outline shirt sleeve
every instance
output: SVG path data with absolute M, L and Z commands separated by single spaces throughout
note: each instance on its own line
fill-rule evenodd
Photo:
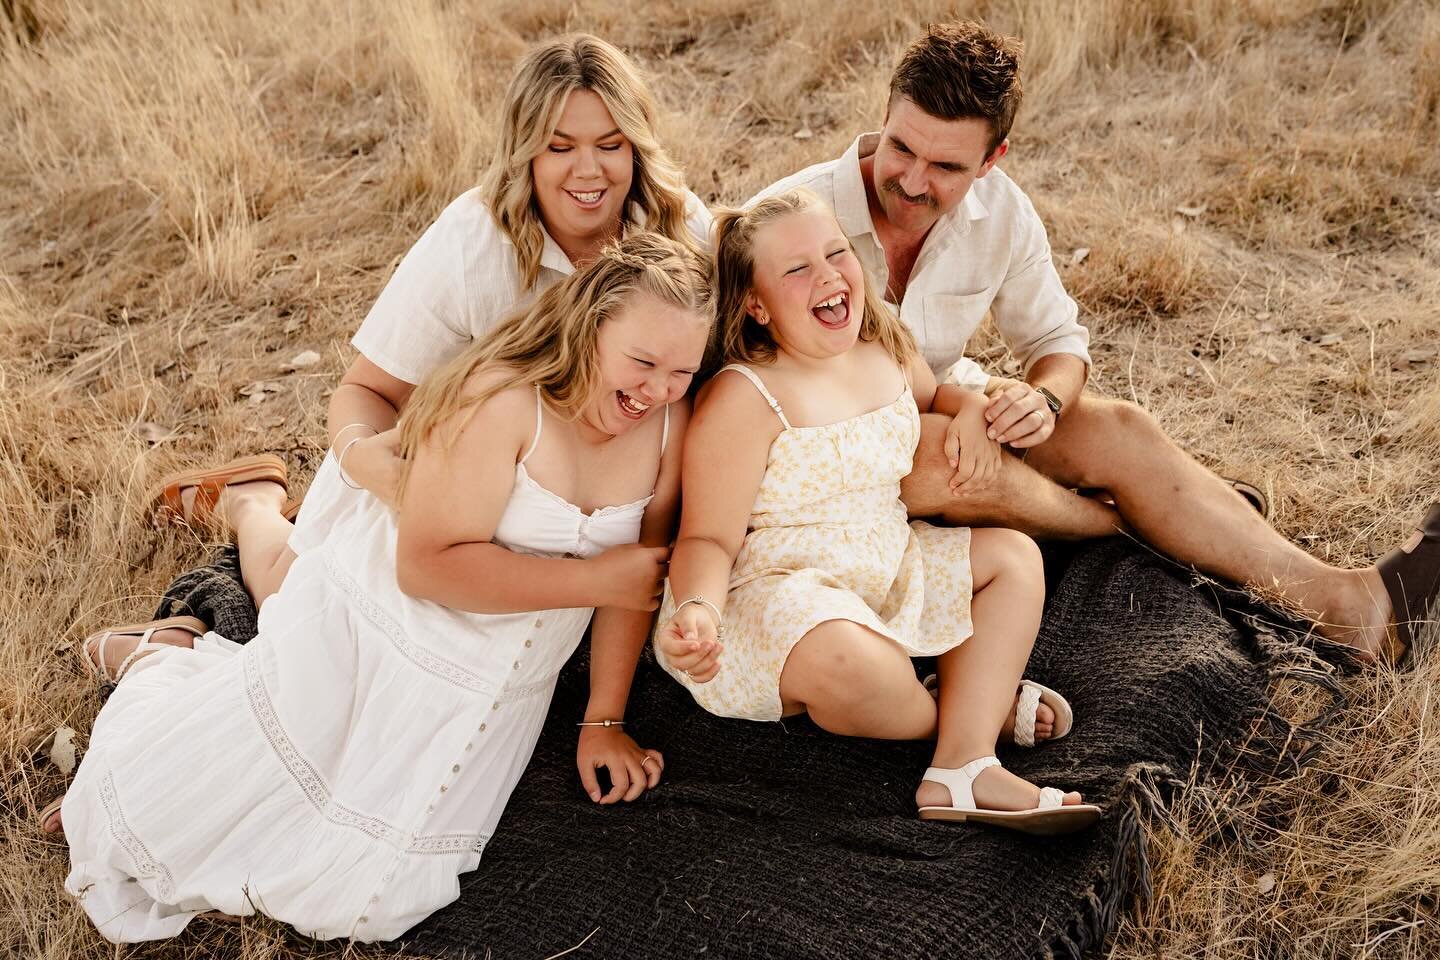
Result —
M 461 209 L 461 204 L 479 202 L 464 196 L 447 208 L 405 255 L 351 341 L 362 355 L 392 376 L 414 385 L 468 345 L 474 336 L 469 318 L 473 307 L 468 278 L 469 244 L 465 222 L 474 215 Z
M 685 216 L 688 229 L 700 249 L 708 254 L 713 253 L 713 239 L 712 235 L 713 217 L 705 203 L 692 192 L 687 190 Z
M 990 376 L 980 365 L 970 358 L 961 356 L 949 369 L 943 379 L 943 383 L 954 384 L 971 391 L 983 392 L 987 386 Z
M 1040 358 L 1056 353 L 1078 356 L 1089 368 L 1091 360 L 1088 350 L 1089 332 L 1078 320 L 1078 306 L 1066 292 L 1054 265 L 1044 225 L 1027 198 L 1020 194 L 1021 209 L 1017 211 L 1012 255 L 1008 272 L 991 305 L 996 326 L 1011 352 L 1021 361 L 1026 375 Z

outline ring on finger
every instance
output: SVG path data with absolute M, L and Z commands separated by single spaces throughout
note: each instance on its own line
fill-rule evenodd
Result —
M 646 763 L 656 760 L 653 756 L 647 754 L 642 760 L 641 763 L 642 771 L 644 768 Z

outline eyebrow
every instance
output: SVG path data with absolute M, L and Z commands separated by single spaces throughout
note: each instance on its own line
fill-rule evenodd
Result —
M 595 138 L 597 140 L 602 140 L 623 133 L 619 128 L 615 128 Z M 557 129 L 553 132 L 553 136 L 574 142 L 576 138 L 568 134 Z
M 928 160 L 931 165 L 947 168 L 962 172 L 969 169 L 968 165 L 961 161 L 947 160 Z M 905 143 L 892 133 L 888 138 L 893 146 L 914 156 L 914 151 Z

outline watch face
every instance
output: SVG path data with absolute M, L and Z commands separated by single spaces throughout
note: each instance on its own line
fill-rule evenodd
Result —
M 1046 388 L 1041 387 L 1036 389 L 1043 397 L 1053 413 L 1058 414 L 1062 405 L 1058 399 Z

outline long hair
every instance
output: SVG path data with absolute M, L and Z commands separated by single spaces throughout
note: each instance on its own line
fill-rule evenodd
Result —
M 577 418 L 595 391 L 598 372 L 596 359 L 598 327 L 617 313 L 635 292 L 647 293 L 662 302 L 709 318 L 707 264 L 686 246 L 656 233 L 640 232 L 606 246 L 595 261 L 545 291 L 530 307 L 517 311 L 422 383 L 405 407 L 399 423 L 401 454 L 409 465 L 419 447 L 440 429 L 442 450 L 451 446 L 480 405 L 502 390 L 518 384 L 535 384 L 563 416 Z M 467 389 L 475 377 L 497 369 L 504 372 L 478 389 Z
M 495 219 L 515 247 L 526 289 L 533 286 L 538 276 L 544 241 L 539 208 L 535 199 L 531 161 L 546 148 L 570 93 L 578 89 L 593 91 L 601 98 L 620 130 L 633 147 L 634 167 L 632 184 L 620 216 L 627 223 L 632 202 L 645 213 L 644 227 L 695 249 L 685 221 L 686 194 L 683 173 L 660 144 L 656 132 L 657 105 L 639 71 L 624 53 L 605 41 L 587 34 L 574 34 L 548 41 L 528 51 L 507 88 L 498 127 L 500 132 L 488 171 L 482 182 L 482 193 Z
M 801 188 L 759 201 L 747 210 L 733 209 L 716 211 L 712 294 L 716 314 L 718 351 L 721 363 L 733 362 L 767 364 L 774 360 L 777 347 L 768 327 L 757 322 L 746 309 L 746 301 L 754 286 L 754 237 L 760 228 L 784 216 L 817 209 L 831 212 L 814 192 Z M 903 369 L 918 349 L 912 333 L 885 304 L 870 277 L 866 275 L 859 339 L 863 341 L 878 341 Z

